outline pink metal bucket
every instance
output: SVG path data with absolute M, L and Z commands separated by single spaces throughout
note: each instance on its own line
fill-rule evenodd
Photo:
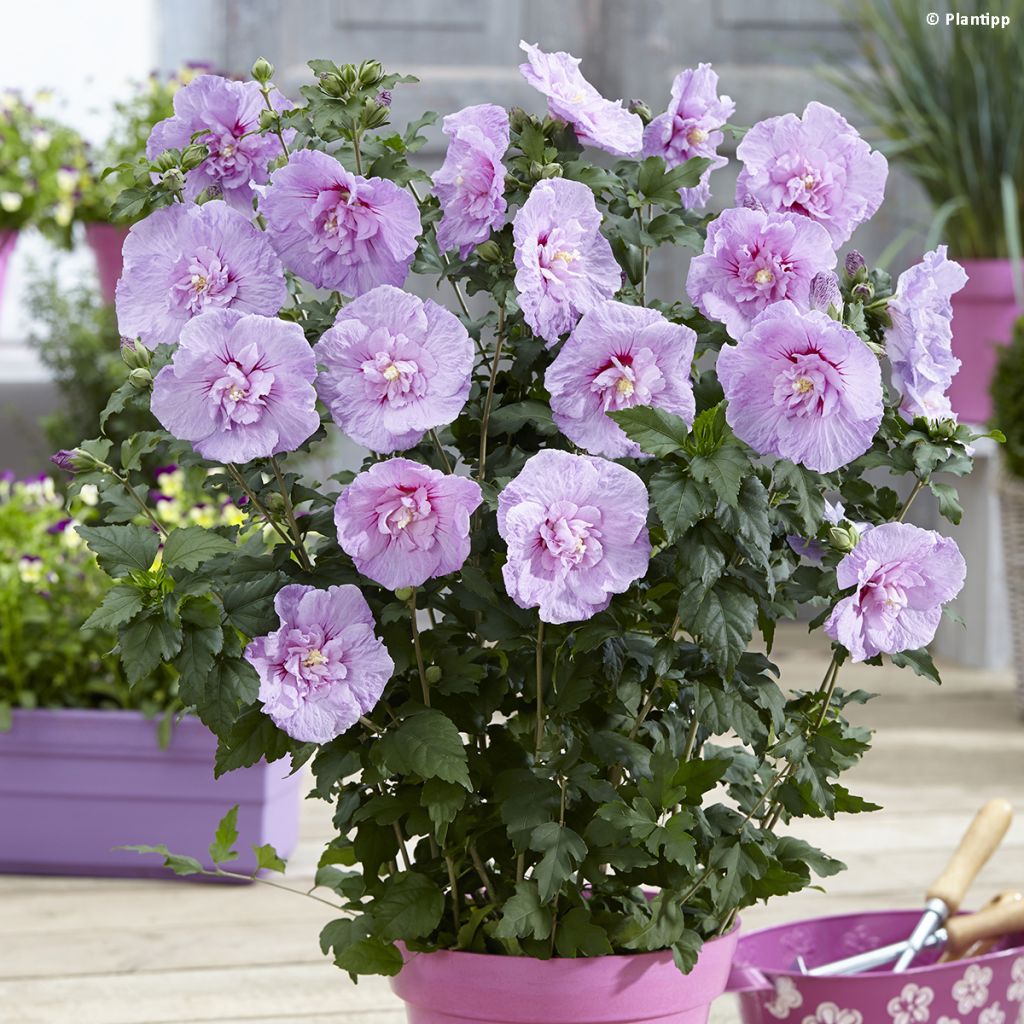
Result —
M 392 988 L 406 1003 L 408 1024 L 641 1024 L 707 1024 L 711 1003 L 725 988 L 739 932 L 737 927 L 725 936 L 705 944 L 694 969 L 687 976 L 677 970 L 670 952 L 540 961 L 531 958 L 446 951 L 422 954 L 406 951 L 404 968 L 391 982 Z
M 989 387 L 995 371 L 998 348 L 1009 343 L 1015 321 L 1022 311 L 1017 304 L 1014 292 L 1011 261 L 1003 259 L 960 260 L 968 275 L 968 281 L 962 290 L 952 296 L 953 318 L 953 351 L 962 363 L 949 391 L 952 407 L 962 421 L 974 424 L 986 424 L 993 413 Z
M 121 225 L 98 222 L 92 222 L 85 225 L 86 239 L 93 251 L 96 261 L 101 293 L 105 302 L 114 303 L 116 286 L 121 274 L 123 265 L 122 254 L 123 245 L 128 233 L 128 228 Z
M 794 962 L 799 955 L 812 967 L 906 939 L 921 914 L 921 910 L 875 912 L 811 919 L 750 933 L 740 938 L 727 990 L 738 993 L 743 1024 L 777 1024 L 780 1020 L 796 1024 L 1018 1024 L 1024 999 L 1024 936 L 1011 936 L 995 951 L 973 959 L 936 964 L 937 949 L 921 953 L 912 968 L 901 974 L 880 970 L 847 977 L 813 977 L 800 974 Z

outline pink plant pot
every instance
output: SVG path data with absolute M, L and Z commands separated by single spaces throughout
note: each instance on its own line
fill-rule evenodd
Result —
M 968 275 L 968 283 L 952 297 L 953 317 L 953 351 L 962 365 L 951 386 L 949 394 L 953 408 L 962 421 L 975 424 L 986 424 L 993 413 L 989 387 L 995 372 L 998 346 L 1006 345 L 1011 338 L 1014 323 L 1022 311 L 1017 303 L 1014 291 L 1011 261 L 1004 259 L 960 260 Z
M 210 868 L 206 851 L 221 816 L 238 803 L 239 858 L 226 867 L 247 875 L 257 867 L 252 845 L 272 844 L 285 857 L 294 849 L 298 834 L 300 775 L 288 777 L 288 762 L 263 763 L 213 779 L 215 736 L 197 719 L 189 715 L 174 728 L 168 749 L 158 747 L 156 723 L 133 711 L 69 709 L 14 710 L 12 729 L 0 733 L 0 873 L 169 877 L 159 855 L 144 855 L 113 849 L 119 845 L 164 843 L 172 852 L 196 857 Z
M 529 958 L 446 951 L 431 953 L 405 952 L 405 966 L 391 982 L 394 992 L 406 1002 L 408 1024 L 674 1024 L 707 1024 L 711 1003 L 725 988 L 739 933 L 738 925 L 727 935 L 705 944 L 694 969 L 685 976 L 675 966 L 671 952 L 662 952 L 541 961 Z
M 0 310 L 2 310 L 7 275 L 9 264 L 15 248 L 19 234 L 18 230 L 10 230 L 0 229 Z
M 105 302 L 113 304 L 115 298 L 116 286 L 123 268 L 122 253 L 123 246 L 128 233 L 128 228 L 120 225 L 98 222 L 86 223 L 85 230 L 86 238 L 95 255 L 101 292 Z
M 918 910 L 876 912 L 809 919 L 750 933 L 740 938 L 727 990 L 738 993 L 743 1024 L 877 1024 L 1000 1024 L 1016 1024 L 1024 995 L 1024 936 L 1010 936 L 992 952 L 974 959 L 937 964 L 938 950 L 923 951 L 907 971 L 898 975 L 887 969 L 843 977 L 817 977 L 802 975 L 795 967 L 796 956 L 803 956 L 809 968 L 906 939 L 922 912 Z

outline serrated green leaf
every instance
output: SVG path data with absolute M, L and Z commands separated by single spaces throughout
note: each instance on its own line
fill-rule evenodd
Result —
M 515 894 L 506 901 L 501 911 L 501 918 L 495 929 L 494 934 L 496 938 L 532 938 L 539 941 L 548 938 L 551 932 L 552 916 L 550 909 L 543 905 L 536 882 L 531 879 L 516 883 Z
M 461 738 L 453 722 L 438 710 L 428 709 L 405 719 L 396 727 L 390 729 L 377 743 L 374 752 L 390 771 L 405 775 L 415 775 L 423 779 L 438 778 L 473 790 L 468 771 L 467 755 Z
M 444 909 L 444 895 L 439 887 L 425 875 L 414 872 L 400 872 L 385 880 L 382 893 L 370 904 L 370 913 L 374 922 L 374 935 L 386 941 L 417 939 L 430 934 L 440 922 Z
M 667 465 L 658 470 L 651 479 L 649 489 L 655 508 L 666 534 L 666 538 L 671 542 L 684 533 L 707 514 L 706 502 L 701 486 L 679 466 Z
M 613 950 L 606 931 L 601 927 L 593 923 L 589 909 L 585 907 L 575 907 L 558 921 L 555 940 L 556 949 L 560 957 L 574 958 L 578 956 L 591 957 L 611 954 Z
M 233 848 L 238 839 L 239 835 L 237 827 L 238 805 L 235 805 L 223 816 L 217 826 L 214 839 L 209 846 L 209 854 L 212 861 L 216 864 L 225 863 L 237 859 L 239 853 Z
M 799 465 L 783 460 L 778 460 L 773 467 L 773 489 L 777 492 L 785 492 L 787 500 L 795 506 L 805 536 L 814 537 L 823 522 L 824 512 L 824 490 L 820 476 Z
M 902 668 L 909 667 L 918 675 L 936 684 L 941 684 L 941 677 L 927 648 L 898 652 L 890 655 L 890 659 L 895 666 Z
M 583 839 L 574 831 L 555 822 L 548 822 L 535 827 L 530 840 L 530 848 L 544 855 L 534 869 L 532 877 L 537 881 L 540 898 L 545 903 L 549 901 L 576 870 L 587 852 L 587 846 Z
M 963 509 L 959 501 L 957 489 L 951 485 L 932 481 L 928 484 L 931 491 L 937 500 L 940 514 L 956 526 L 962 521 Z
M 395 976 L 401 971 L 403 964 L 402 954 L 395 944 L 372 938 L 364 938 L 347 947 L 335 957 L 335 965 L 355 975 L 372 975 Z
M 284 873 L 286 869 L 286 863 L 280 856 L 274 847 L 269 844 L 257 845 L 253 844 L 252 849 L 256 857 L 258 868 L 280 873 Z
M 159 537 L 152 528 L 135 524 L 125 524 L 113 526 L 80 526 L 76 528 L 78 534 L 95 554 L 101 566 L 114 578 L 123 577 L 133 570 L 147 572 L 155 560 L 159 546 Z
M 751 465 L 747 456 L 737 446 L 726 444 L 708 454 L 694 456 L 690 463 L 690 472 L 696 480 L 709 484 L 719 499 L 727 505 L 734 508 L 737 506 L 739 493 L 742 482 L 751 472 Z
M 142 610 L 143 604 L 141 593 L 134 587 L 126 585 L 118 585 L 110 589 L 99 606 L 82 625 L 82 630 L 95 630 L 113 631 L 119 626 L 130 621 Z
M 161 664 L 171 660 L 180 648 L 182 641 L 181 629 L 168 621 L 163 615 L 156 611 L 152 611 L 122 627 L 119 634 L 121 657 L 130 685 L 136 683 L 150 675 Z
M 205 561 L 218 555 L 235 550 L 235 544 L 211 530 L 197 525 L 173 529 L 164 543 L 163 562 L 165 566 L 193 570 Z
M 204 869 L 201 863 L 194 858 L 171 853 L 163 843 L 156 845 L 125 845 L 116 847 L 115 849 L 142 854 L 158 854 L 164 857 L 164 866 L 173 871 L 176 875 L 185 876 L 204 873 Z
M 623 430 L 629 438 L 637 443 L 646 454 L 663 457 L 682 450 L 687 443 L 689 432 L 685 422 L 679 417 L 660 409 L 644 406 L 635 407 L 607 413 Z
M 682 591 L 678 607 L 682 624 L 693 634 L 699 637 L 719 668 L 727 678 L 731 676 L 750 640 L 757 617 L 757 606 L 754 598 L 735 581 L 727 578 L 701 594 L 702 586 L 699 582 L 690 584 Z

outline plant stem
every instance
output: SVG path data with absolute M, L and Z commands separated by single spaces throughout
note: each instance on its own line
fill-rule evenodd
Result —
M 120 483 L 122 487 L 141 511 L 164 538 L 168 537 L 168 530 L 156 517 L 131 486 L 130 481 L 115 470 L 108 464 L 104 463 L 103 468 L 107 471 Z
M 200 873 L 206 875 L 227 877 L 248 882 L 253 881 L 296 895 L 315 900 L 329 906 L 336 911 L 343 910 L 341 906 L 325 898 L 314 895 L 313 891 L 304 891 L 255 875 L 248 875 L 223 869 L 218 866 L 212 871 L 205 870 Z
M 406 871 L 412 870 L 405 844 L 405 838 L 402 832 L 399 822 L 397 820 L 393 823 L 393 827 L 398 846 L 398 851 Z
M 285 158 L 289 157 L 289 149 L 285 140 L 280 124 L 280 120 L 278 116 L 277 126 L 275 129 L 275 133 L 279 139 Z M 264 85 L 261 90 L 267 109 L 276 114 L 278 113 L 272 105 L 269 95 L 269 87 Z
M 544 725 L 543 714 L 544 710 L 543 695 L 543 641 L 545 624 L 543 620 L 539 620 L 536 643 L 535 656 L 536 688 L 536 716 L 535 739 L 535 763 L 539 758 L 543 739 Z
M 684 761 L 690 761 L 692 758 L 696 742 L 697 733 L 699 728 L 699 720 L 694 709 L 692 720 L 688 732 L 682 759 Z
M 505 326 L 505 307 L 503 303 L 499 307 L 495 347 L 490 372 L 489 381 L 482 413 L 479 464 L 477 478 L 479 483 L 483 483 L 485 479 L 485 473 L 488 437 L 488 429 L 493 403 L 497 375 L 504 342 Z
M 290 495 L 287 489 L 283 472 L 276 456 L 272 456 L 270 462 L 281 494 L 284 501 L 286 514 L 294 539 L 293 548 L 303 567 L 307 572 L 313 572 L 313 567 L 305 548 Z
M 449 459 L 438 437 L 435 429 L 431 429 L 429 433 L 445 466 L 446 470 L 450 474 L 454 471 Z
M 450 854 L 446 853 L 444 857 L 448 872 L 449 881 L 451 890 L 452 913 L 454 929 L 457 936 L 460 927 L 460 916 L 459 909 L 460 899 L 458 887 L 458 881 L 455 872 L 453 859 Z
M 903 506 L 895 522 L 903 522 L 903 521 L 913 502 L 928 482 L 928 477 L 923 480 L 919 479 L 915 481 L 915 485 Z
M 475 868 L 484 886 L 489 901 L 494 902 L 497 898 L 495 889 L 476 846 L 475 840 L 471 840 L 468 845 L 469 853 Z
M 420 636 L 416 619 L 417 614 L 416 601 L 416 592 L 414 588 L 412 596 L 409 600 L 409 604 L 412 636 L 417 666 L 422 688 L 423 701 L 426 707 L 431 707 L 429 683 L 427 679 L 420 640 Z
M 648 263 L 648 247 L 645 245 L 641 245 L 641 271 L 639 288 L 639 292 L 642 306 L 646 304 L 646 294 Z M 641 231 L 645 230 L 645 219 L 643 206 L 639 206 L 637 212 Z
M 355 170 L 357 174 L 362 175 L 362 162 L 360 145 L 361 139 L 361 131 L 353 131 L 352 140 L 354 152 L 354 156 Z
M 225 467 L 242 491 L 246 494 L 257 510 L 274 530 L 285 544 L 294 552 L 295 548 L 291 537 L 282 528 L 252 490 L 247 484 L 237 466 L 229 463 Z

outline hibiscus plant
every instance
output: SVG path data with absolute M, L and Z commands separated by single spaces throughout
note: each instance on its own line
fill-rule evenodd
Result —
M 175 95 L 173 116 L 156 127 L 121 205 L 148 214 L 130 233 L 116 307 L 131 375 L 108 409 L 150 408 L 153 426 L 115 448 L 101 435 L 72 453 L 76 487 L 96 485 L 107 524 L 80 531 L 116 582 L 94 619 L 117 629 L 128 678 L 141 679 L 163 660 L 178 669 L 180 696 L 219 737 L 218 773 L 266 759 L 311 766 L 314 796 L 332 804 L 337 833 L 320 858 L 319 894 L 340 911 L 321 933 L 322 946 L 351 974 L 398 972 L 407 950 L 455 949 L 543 958 L 670 950 L 688 971 L 704 941 L 731 929 L 741 908 L 834 874 L 842 865 L 779 826 L 794 819 L 873 810 L 838 779 L 869 747 L 869 731 L 848 724 L 843 709 L 871 695 L 838 684 L 844 662 L 891 660 L 936 681 L 926 646 L 965 572 L 954 541 L 904 522 L 912 501 L 929 489 L 948 520 L 962 515 L 947 475 L 969 472 L 972 434 L 949 413 L 949 297 L 957 271 L 940 250 L 891 287 L 888 275 L 836 250 L 881 204 L 887 165 L 836 112 L 819 104 L 755 125 L 740 142 L 737 205 L 716 217 L 702 210 L 734 110 L 707 64 L 679 74 L 665 114 L 604 100 L 570 57 L 526 46 L 525 78 L 549 98 L 545 118 L 484 103 L 446 116 L 447 158 L 432 177 L 410 162 L 433 115 L 400 132 L 388 127 L 391 90 L 407 81 L 369 61 L 357 66 L 318 61 L 297 106 L 273 89 L 265 60 L 246 83 L 199 75 Z M 210 528 L 136 521 L 148 499 L 138 469 L 146 455 L 201 468 L 247 512 L 248 523 Z M 817 690 L 790 690 L 770 657 L 777 624 L 806 608 L 832 641 Z M 361 470 L 311 480 L 301 460 L 340 432 L 368 451 Z M 687 292 L 662 302 L 647 291 L 648 266 L 670 245 L 692 250 Z M 211 851 L 228 874 L 234 818 L 227 816 Z M 411 272 L 436 285 L 425 300 L 408 290 Z M 195 873 L 199 862 L 169 854 L 174 870 Z M 253 525 L 274 532 L 269 553 Z

